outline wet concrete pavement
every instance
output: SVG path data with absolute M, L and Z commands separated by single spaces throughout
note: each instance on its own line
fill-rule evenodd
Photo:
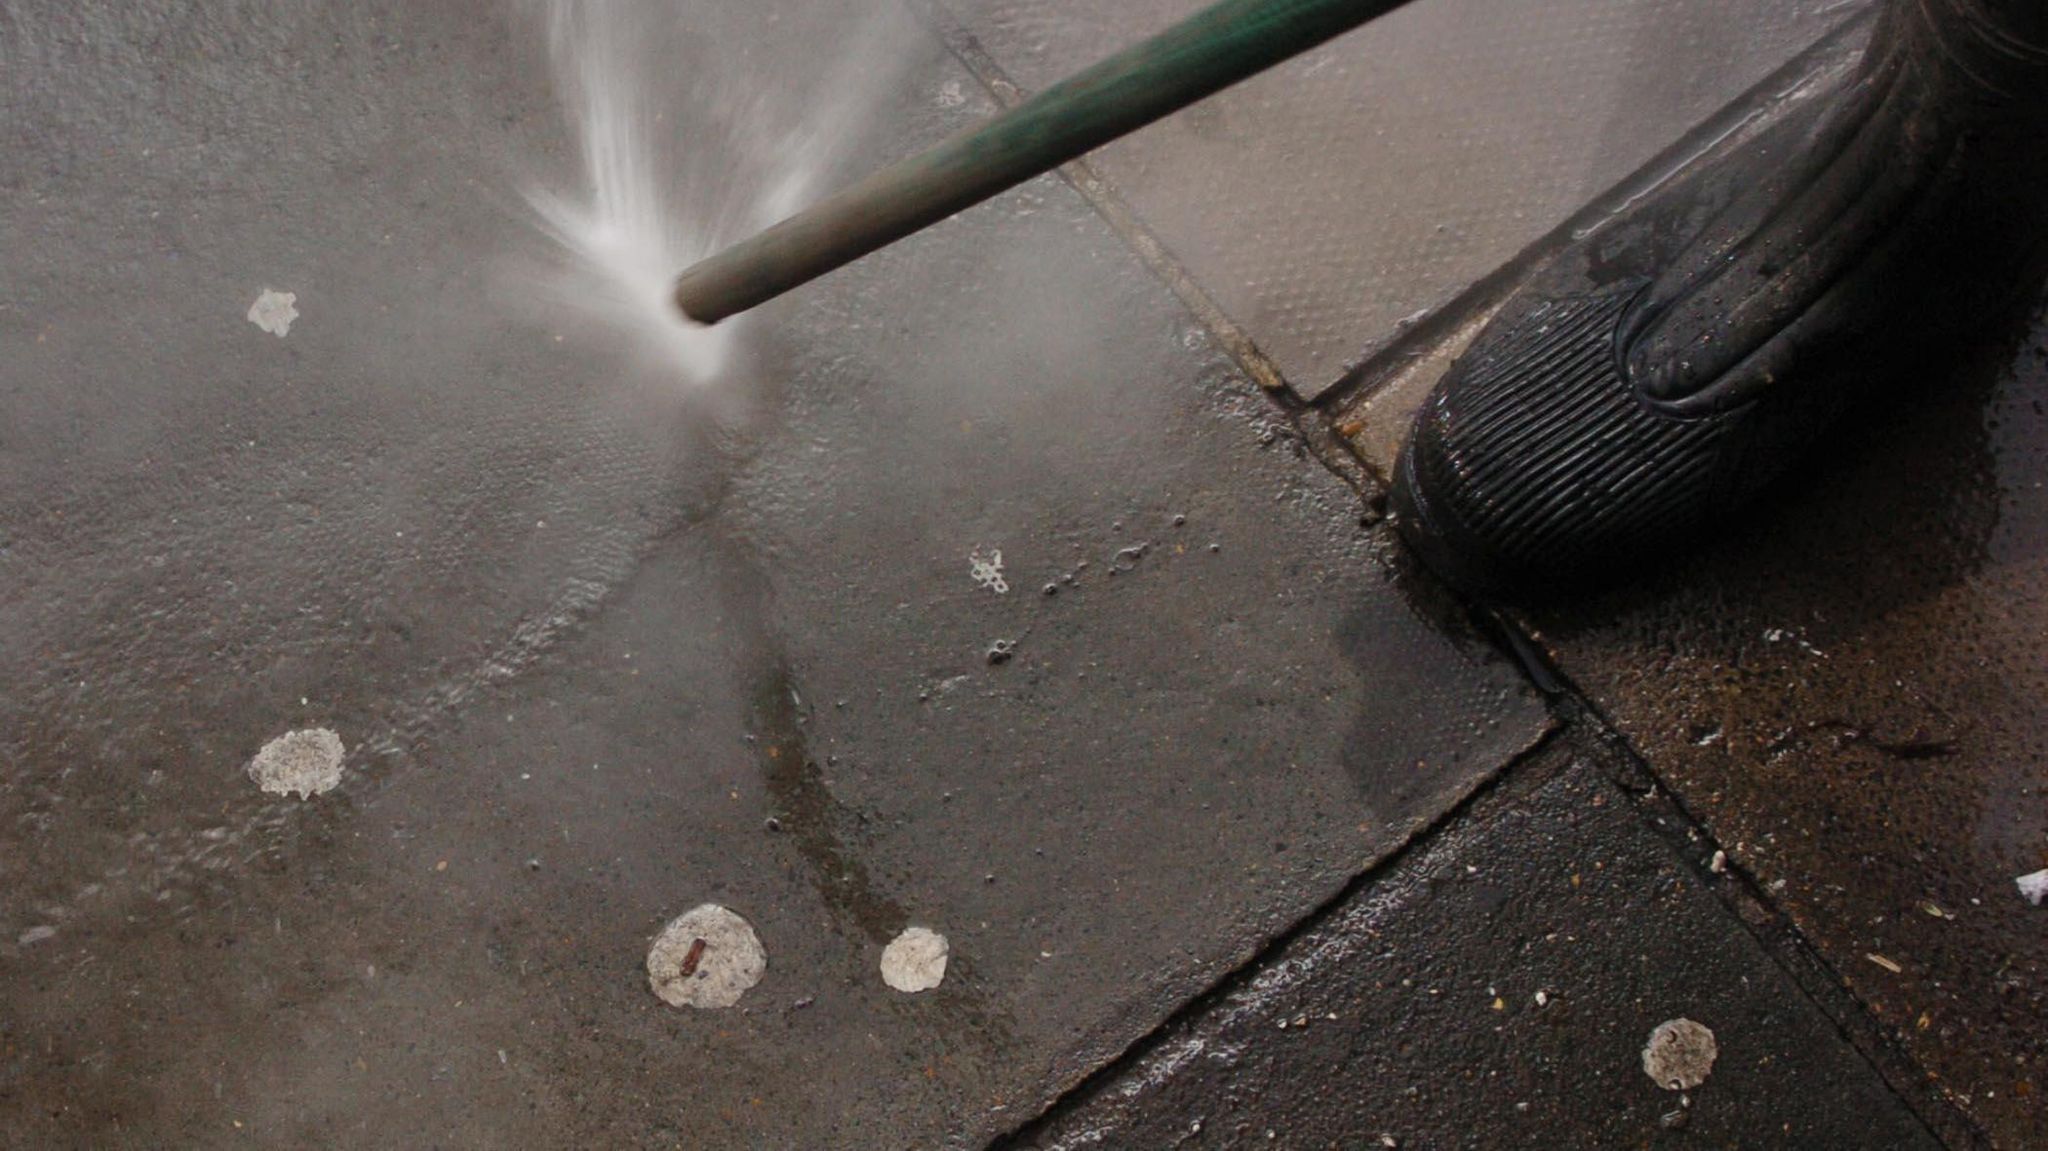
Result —
M 1883 824 L 1884 791 L 1829 793 L 1827 815 L 1872 860 L 1967 843 L 1930 898 L 1958 918 L 1844 924 L 1905 897 L 1898 867 L 1852 897 L 1771 888 L 1797 812 L 1763 807 L 1761 772 L 1660 743 L 1672 702 L 1734 716 L 1716 646 L 1654 681 L 1636 645 L 1705 611 L 1686 586 L 1539 628 L 1601 713 L 1560 711 L 1398 555 L 1317 413 L 1277 400 L 1085 195 L 1048 177 L 795 296 L 761 323 L 729 390 L 681 399 L 604 332 L 538 323 L 502 298 L 498 264 L 540 244 L 516 199 L 522 180 L 563 169 L 568 150 L 531 29 L 512 8 L 452 5 L 0 7 L 9 147 L 0 163 L 0 581 L 1 877 L 0 1144 L 28 1146 L 976 1146 L 1005 1138 L 1086 1082 L 1029 1141 L 1114 1121 L 1139 1145 L 1220 1099 L 1209 1144 L 1343 1145 L 1397 1131 L 1401 1146 L 1503 1145 L 1540 1131 L 1560 1140 L 1830 1142 L 1860 1121 L 1894 1147 L 1952 1133 L 1898 1067 L 1980 1075 L 2016 1050 L 1958 1040 L 1975 1029 L 2023 1043 L 2028 919 L 1977 890 L 2040 847 L 2019 806 L 2031 727 L 2017 677 L 1957 679 L 1983 651 L 2026 660 L 1995 628 L 1945 660 L 1901 639 L 1868 659 L 1916 658 L 1944 714 L 1983 714 L 1996 743 L 1926 735 L 1925 811 L 1965 794 L 1987 811 L 1968 838 L 1929 818 L 1910 841 Z M 1852 975 L 1847 1009 L 1796 977 L 1680 847 L 1604 775 L 1627 750 L 1586 751 L 1604 713 L 1684 799 L 1767 901 L 1829 956 L 1866 945 L 1940 981 L 1942 1019 L 1895 1042 L 1847 1024 L 1934 1005 Z M 708 900 L 745 914 L 769 956 L 763 981 L 725 1012 L 669 1008 L 647 986 L 646 948 L 668 920 Z M 1272 979 L 1355 1025 L 1242 1040 L 1248 1061 L 1160 1079 L 1147 1062 Z M 988 111 L 993 99 L 933 41 L 915 53 L 878 119 L 877 150 L 895 155 Z M 1691 1011 L 1713 1017 L 1724 1058 L 1676 1135 L 1659 1126 L 1672 1101 L 1633 1062 L 1649 1025 Z M 2024 512 L 1978 498 L 1958 522 L 2013 579 L 1964 579 L 1933 543 L 1927 586 L 1973 589 L 1941 619 L 1982 621 L 2026 582 Z M 344 784 L 312 801 L 263 795 L 242 770 L 266 740 L 318 726 L 345 740 Z M 945 982 L 913 996 L 882 984 L 881 948 L 910 924 L 948 936 Z M 1966 1114 L 2001 1135 L 2028 1133 L 2010 1081 L 1984 1079 Z M 800 60 L 833 11 L 797 6 L 795 41 L 760 50 L 764 76 Z M 300 316 L 281 339 L 243 317 L 261 290 L 293 291 Z M 2011 391 L 2002 458 L 2026 475 L 2025 394 Z M 1859 712 L 1849 757 L 1900 746 Z M 1815 645 L 1817 598 L 1771 620 Z M 1755 674 L 1806 675 L 1790 640 Z M 1983 393 L 1959 389 L 1951 422 L 1964 439 Z M 1297 981 L 1299 955 L 1334 949 L 1343 959 Z M 1707 636 L 1758 665 L 1743 627 Z M 1488 1072 L 1507 1065 L 1530 1090 L 1503 1096 Z M 1399 978 L 1458 987 L 1424 1005 Z M 1608 929 L 1544 941 L 1581 914 Z M 1128 1076 L 1153 1085 L 1101 1111 Z M 2021 958 L 1986 969 L 1979 942 Z
M 198 11 L 15 13 L 24 123 L 10 166 L 9 249 L 33 253 L 9 295 L 9 597 L 7 1142 L 25 1145 L 393 1142 L 730 1145 L 971 1144 L 1026 1118 L 1438 816 L 1540 735 L 1550 721 L 1517 674 L 1481 644 L 1443 636 L 1384 575 L 1385 530 L 1360 527 L 1356 491 L 1306 455 L 1289 417 L 1249 384 L 1081 199 L 1051 178 L 791 302 L 743 371 L 754 405 L 662 402 L 599 333 L 534 328 L 492 298 L 491 263 L 536 241 L 499 196 L 519 158 L 561 148 L 545 82 L 501 7 L 263 12 L 211 24 Z M 765 941 L 769 974 L 729 1017 L 662 1006 L 639 968 L 665 921 L 706 900 L 741 910 Z M 269 738 L 318 725 L 348 745 L 344 787 L 311 801 L 261 795 L 241 768 Z M 987 110 L 964 72 L 938 56 L 899 93 L 893 152 Z M 880 947 L 910 923 L 945 932 L 953 951 L 943 987 L 911 1000 L 880 983 Z M 299 318 L 281 338 L 242 317 L 259 290 L 293 291 Z M 125 81 L 152 48 L 166 53 L 159 100 L 137 99 Z
M 1726 910 L 1708 889 L 1720 879 L 1689 862 L 1649 825 L 1654 816 L 1613 783 L 1599 748 L 1558 741 L 1517 769 L 1516 776 L 1362 886 L 1354 898 L 1159 1034 L 1125 1072 L 1089 1085 L 1013 1145 L 1039 1148 L 1279 1145 L 1293 1147 L 1940 1147 L 1940 1143 L 1876 1078 L 1752 936 L 1730 928 Z M 1640 1055 L 1650 1034 L 1671 1019 L 1690 1019 L 1713 1032 L 1716 1054 L 1705 1082 L 1677 1091 L 1647 1076 Z
M 2041 414 L 2048 327 L 2037 314 L 2006 339 L 1932 359 L 1911 371 L 1899 405 L 1850 429 L 1841 444 L 1682 579 L 1668 574 L 1635 592 L 1535 614 L 1532 626 L 1564 671 L 1605 712 L 1725 848 L 1822 951 L 1838 976 L 1946 1096 L 2010 1148 L 2048 1143 L 2039 1105 L 2048 951 L 2041 910 L 2025 900 L 2014 879 L 2048 866 L 2042 735 L 2048 728 L 2048 665 L 2042 654 L 2048 422 Z

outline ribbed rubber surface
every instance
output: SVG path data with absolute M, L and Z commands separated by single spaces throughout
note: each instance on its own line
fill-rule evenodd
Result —
M 1547 300 L 1531 309 L 1457 368 L 1424 408 L 1408 456 L 1409 486 L 1429 502 L 1411 512 L 1428 521 L 1406 525 L 1451 545 L 1455 563 L 1479 566 L 1463 573 L 1468 583 L 1494 584 L 1505 571 L 1556 579 L 1575 579 L 1600 557 L 1656 545 L 1699 525 L 1741 438 L 1726 425 L 1745 419 L 1740 415 L 1681 422 L 1648 410 L 1639 401 L 1617 370 L 1614 334 L 1619 317 L 1642 285 L 1632 281 L 1602 294 Z

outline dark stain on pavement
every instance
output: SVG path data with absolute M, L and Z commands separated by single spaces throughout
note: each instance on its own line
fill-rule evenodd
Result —
M 812 880 L 824 902 L 876 944 L 885 944 L 910 921 L 906 910 L 878 892 L 864 863 L 842 845 L 837 826 L 851 817 L 830 793 L 818 762 L 811 756 L 804 730 L 806 718 L 799 694 L 786 667 L 778 659 L 757 674 L 751 695 L 753 721 L 759 741 L 759 762 L 776 810 L 774 817 L 810 869 Z
M 810 750 L 807 728 L 812 714 L 773 626 L 774 605 L 771 581 L 744 545 L 733 545 L 728 556 L 739 571 L 734 601 L 740 612 L 744 649 L 753 659 L 747 692 L 750 733 L 755 741 L 756 757 L 772 808 L 767 817 L 776 836 L 792 845 L 819 897 L 842 927 L 849 926 L 873 945 L 885 946 L 913 921 L 905 906 L 884 894 L 861 855 L 848 845 L 865 818 L 833 795 L 823 767 Z M 955 952 L 949 957 L 945 982 L 927 995 L 940 1000 L 959 1026 L 951 1033 L 978 1058 L 1000 1058 L 1017 1048 L 1015 1019 L 991 1001 L 971 955 Z

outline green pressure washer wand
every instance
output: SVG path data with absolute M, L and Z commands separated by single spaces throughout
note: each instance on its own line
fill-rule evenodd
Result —
M 915 156 L 907 158 L 687 270 L 679 276 L 673 298 L 686 317 L 707 324 L 740 313 L 1404 5 L 1408 0 L 1223 0 L 1168 29 Z

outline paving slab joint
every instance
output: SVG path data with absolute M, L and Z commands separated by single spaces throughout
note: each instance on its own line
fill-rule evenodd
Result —
M 1249 333 L 1223 309 L 1085 157 L 1058 168 L 1059 175 L 1096 211 L 1153 275 L 1165 285 L 1249 377 L 1268 393 L 1299 398 L 1275 362 L 1259 348 Z M 1028 93 L 1010 77 L 985 47 L 937 0 L 911 0 L 912 10 L 1001 107 L 1007 109 L 1021 103 Z
M 1695 878 L 1737 918 L 1769 955 L 1934 1138 L 1957 1151 L 1990 1151 L 1994 1146 L 1987 1133 L 1939 1091 L 1936 1080 L 1899 1044 L 1754 876 L 1730 861 L 1721 844 L 1645 756 L 1641 755 L 1596 704 L 1552 665 L 1562 689 L 1549 697 L 1560 740 L 1577 749 L 1633 800 L 1639 816 L 1695 874 Z M 1517 630 L 1524 645 L 1542 650 L 1536 630 L 1500 614 L 1503 627 Z
M 989 1142 L 984 1151 L 1036 1151 L 1033 1136 L 1081 1106 L 1097 1092 L 1132 1071 L 1171 1037 L 1256 977 L 1299 940 L 1318 929 L 1366 891 L 1375 880 L 1419 856 L 1451 826 L 1469 817 L 1475 809 L 1487 810 L 1529 794 L 1571 769 L 1573 756 L 1552 754 L 1564 730 L 1553 725 L 1521 752 L 1474 787 L 1471 792 L 1427 824 L 1416 828 L 1399 846 L 1356 875 L 1329 898 L 1268 939 L 1242 963 L 1224 972 L 1198 993 L 1187 998 L 1159 1024 L 1079 1080 L 1066 1086 L 1047 1106 Z

